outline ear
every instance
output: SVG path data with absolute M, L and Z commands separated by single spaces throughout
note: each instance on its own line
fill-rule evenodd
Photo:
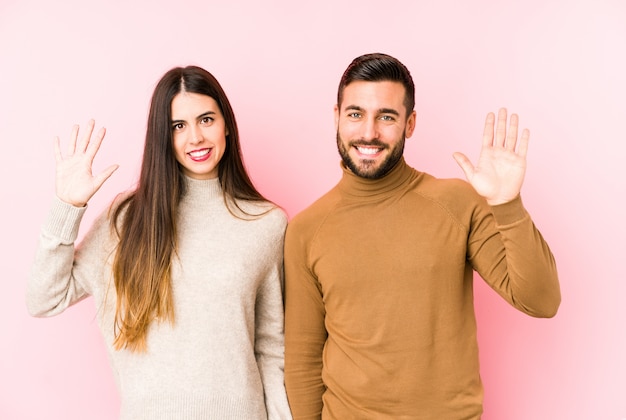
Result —
M 335 130 L 338 131 L 339 119 L 339 106 L 336 104 L 334 107 L 334 114 Z
M 409 139 L 412 135 L 414 131 L 416 124 L 416 114 L 415 110 L 413 110 L 407 119 L 405 131 L 405 137 Z

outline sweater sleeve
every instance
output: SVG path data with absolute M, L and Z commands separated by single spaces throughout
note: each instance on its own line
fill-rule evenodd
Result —
M 277 230 L 280 234 L 271 245 L 275 250 L 270 258 L 271 262 L 269 270 L 258 291 L 256 300 L 255 343 L 255 353 L 263 384 L 268 420 L 288 420 L 292 418 L 286 394 L 284 382 L 284 322 L 283 299 L 283 247 L 286 216 L 281 213 L 281 225 Z
M 86 208 L 78 208 L 55 198 L 47 218 L 41 230 L 39 241 L 26 290 L 26 297 L 27 309 L 32 316 L 43 317 L 57 315 L 70 306 L 84 299 L 92 293 L 89 283 L 91 267 L 88 263 L 89 243 L 97 242 L 96 235 L 96 222 L 81 244 L 83 249 L 76 251 L 74 243 L 78 235 L 79 227 Z M 80 252 L 85 258 L 80 258 Z
M 325 327 L 325 310 L 320 287 L 316 278 L 309 268 L 307 258 L 307 251 L 310 241 L 295 226 L 289 225 L 285 239 L 286 321 L 285 338 L 286 342 L 285 363 L 285 379 L 288 397 L 294 419 L 320 419 L 323 406 L 322 398 L 325 388 L 322 378 L 323 350 L 327 337 L 327 331 Z
M 553 317 L 557 312 L 561 299 L 558 277 L 554 258 L 546 242 L 534 224 L 523 205 L 520 196 L 511 202 L 492 207 L 482 211 L 477 211 L 470 236 L 468 246 L 469 259 L 476 270 L 491 287 L 514 307 L 534 317 Z

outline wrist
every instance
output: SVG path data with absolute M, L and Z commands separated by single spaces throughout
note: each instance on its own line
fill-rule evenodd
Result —
M 487 204 L 493 207 L 509 203 L 519 198 L 520 196 L 519 194 L 514 197 L 510 198 L 486 198 Z
M 85 202 L 78 202 L 71 200 L 65 198 L 60 196 L 57 193 L 57 198 L 61 201 L 67 204 L 77 208 L 83 208 L 85 207 L 87 203 Z

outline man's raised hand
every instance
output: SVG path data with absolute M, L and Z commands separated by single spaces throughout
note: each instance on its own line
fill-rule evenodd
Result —
M 518 196 L 522 186 L 526 168 L 526 158 L 530 133 L 528 129 L 523 130 L 521 136 L 518 141 L 518 128 L 519 118 L 515 113 L 510 116 L 508 131 L 506 127 L 507 121 L 507 111 L 504 107 L 498 111 L 497 126 L 494 113 L 489 113 L 486 118 L 480 155 L 475 167 L 464 154 L 457 152 L 452 155 L 466 175 L 467 179 L 479 194 L 485 198 L 490 205 L 498 205 L 512 200 Z

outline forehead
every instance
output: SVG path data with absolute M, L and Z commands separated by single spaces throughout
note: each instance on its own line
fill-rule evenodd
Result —
M 341 109 L 345 109 L 349 107 L 359 107 L 363 109 L 373 108 L 371 109 L 389 108 L 394 109 L 401 113 L 405 113 L 404 102 L 406 91 L 404 87 L 400 82 L 390 81 L 378 81 L 374 82 L 366 81 L 354 81 L 345 87 L 343 93 L 342 104 L 340 104 Z
M 217 102 L 210 96 L 202 94 L 187 92 L 180 92 L 172 98 L 171 107 L 172 119 L 183 119 L 188 116 L 195 117 L 199 115 L 210 111 L 218 113 L 220 112 Z

